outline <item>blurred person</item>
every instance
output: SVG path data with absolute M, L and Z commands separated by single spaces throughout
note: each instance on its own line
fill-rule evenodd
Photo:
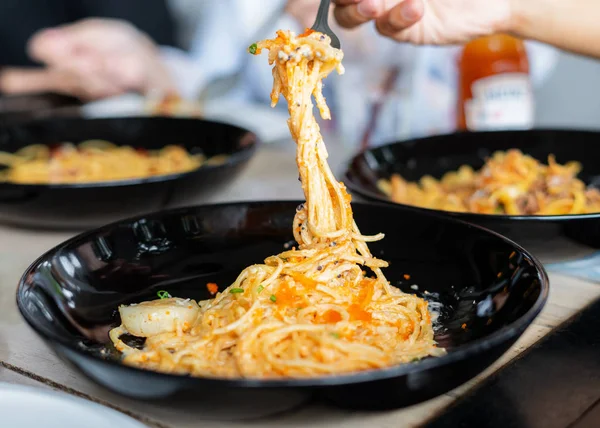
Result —
M 130 91 L 142 93 L 174 90 L 185 98 L 197 98 L 209 81 L 239 73 L 246 60 L 246 41 L 253 40 L 263 25 L 280 14 L 284 2 L 277 0 L 268 2 L 259 9 L 254 1 L 226 0 L 219 1 L 205 0 L 192 2 L 172 1 L 168 5 L 179 6 L 178 10 L 169 10 L 165 1 L 153 0 L 113 1 L 83 1 L 84 5 L 107 4 L 112 7 L 96 8 L 83 8 L 86 13 L 71 14 L 71 3 L 77 4 L 80 0 L 60 0 L 67 4 L 53 15 L 43 19 L 33 16 L 30 23 L 11 44 L 12 51 L 0 57 L 0 63 L 4 65 L 0 73 L 0 90 L 6 93 L 28 92 L 53 89 L 62 92 L 73 92 L 86 99 L 102 98 Z M 186 16 L 185 8 L 202 9 L 197 15 L 193 36 L 186 41 L 187 50 L 174 47 L 172 13 L 176 12 L 181 19 Z M 16 0 L 9 0 L 2 4 L 5 20 L 17 20 L 35 8 L 26 1 L 16 9 Z M 137 25 L 136 14 L 143 17 L 150 7 L 156 19 L 145 25 Z M 163 19 L 169 31 L 167 36 L 152 38 L 153 31 Z M 13 30 L 5 28 L 5 35 L 8 39 Z M 123 11 L 118 5 L 129 5 Z M 39 63 L 45 67 L 33 67 Z M 191 27 L 186 20 L 185 27 Z
M 174 23 L 164 0 L 54 0 L 50 2 L 19 0 L 3 0 L 0 6 L 0 92 L 11 94 L 41 92 L 55 92 L 75 96 L 85 100 L 105 97 L 129 91 L 144 92 L 154 89 L 168 91 L 173 85 L 167 69 L 161 60 L 157 46 L 175 46 Z
M 600 37 L 600 28 L 597 23 L 600 13 L 600 3 L 596 0 L 444 0 L 333 0 L 337 5 L 335 12 L 336 19 L 344 28 L 353 28 L 373 20 L 380 33 L 396 41 L 417 44 L 443 45 L 463 43 L 476 38 L 497 33 L 507 33 L 522 38 L 540 41 L 576 53 L 600 58 L 600 45 L 596 42 Z

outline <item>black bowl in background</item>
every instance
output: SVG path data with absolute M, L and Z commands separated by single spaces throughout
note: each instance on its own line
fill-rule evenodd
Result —
M 17 123 L 24 122 L 47 117 L 64 116 L 80 116 L 81 101 L 76 98 L 64 95 L 53 93 L 34 93 L 32 94 L 4 95 L 0 97 L 0 125 L 4 126 Z
M 270 406 L 272 401 L 260 398 L 275 391 L 284 398 L 290 394 L 315 395 L 344 407 L 376 409 L 397 408 L 426 400 L 448 391 L 471 379 L 491 364 L 513 344 L 542 309 L 548 294 L 548 280 L 542 265 L 519 246 L 493 232 L 443 216 L 382 205 L 354 204 L 356 219 L 363 233 L 385 232 L 387 238 L 371 245 L 373 253 L 391 262 L 385 272 L 390 282 L 404 290 L 442 304 L 436 330 L 436 340 L 449 351 L 445 356 L 381 370 L 329 377 L 275 380 L 199 378 L 158 373 L 125 366 L 112 354 L 103 352 L 109 329 L 119 323 L 117 305 L 156 298 L 156 290 L 167 290 L 171 295 L 199 299 L 210 298 L 205 283 L 214 282 L 224 287 L 232 282 L 243 268 L 280 252 L 293 238 L 291 227 L 298 201 L 237 203 L 177 209 L 122 221 L 78 236 L 49 251 L 30 266 L 22 278 L 17 291 L 17 304 L 26 321 L 55 351 L 101 385 L 125 395 L 142 399 L 161 398 L 188 393 L 199 403 L 206 397 L 226 397 L 232 394 L 257 406 Z
M 232 125 L 198 119 L 155 117 L 134 117 L 102 119 L 65 118 L 30 122 L 0 129 L 0 151 L 12 152 L 31 144 L 46 144 L 51 145 L 67 141 L 77 143 L 90 139 L 104 139 L 119 145 L 130 145 L 137 148 L 158 149 L 170 144 L 181 145 L 193 153 L 203 153 L 208 157 L 223 154 L 229 156 L 224 163 L 217 165 L 206 165 L 192 172 L 147 178 L 83 184 L 28 185 L 7 183 L 0 183 L 0 222 L 32 227 L 81 229 L 98 226 L 122 218 L 158 210 L 167 207 L 180 206 L 199 196 L 208 196 L 223 189 L 243 168 L 254 153 L 258 143 L 257 137 L 249 131 Z
M 600 185 L 600 132 L 565 130 L 532 130 L 527 131 L 472 132 L 443 135 L 384 145 L 361 152 L 352 159 L 345 173 L 343 180 L 354 194 L 365 199 L 404 206 L 390 201 L 377 187 L 377 181 L 382 178 L 388 178 L 394 173 L 400 173 L 406 180 L 415 181 L 427 174 L 439 179 L 445 173 L 466 164 L 479 169 L 494 151 L 516 148 L 544 162 L 549 154 L 555 154 L 557 162 L 580 161 L 584 169 L 579 177 L 587 184 Z M 461 213 L 415 208 L 423 212 L 434 211 L 489 228 L 521 244 L 544 262 L 555 262 L 578 258 L 591 254 L 600 248 L 600 214 L 548 216 L 519 216 Z

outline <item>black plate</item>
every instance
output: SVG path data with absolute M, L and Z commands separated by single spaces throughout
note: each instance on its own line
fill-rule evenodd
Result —
M 563 163 L 574 160 L 582 163 L 583 170 L 579 177 L 587 184 L 600 185 L 600 132 L 560 130 L 534 130 L 528 131 L 477 132 L 445 135 L 390 144 L 367 150 L 355 156 L 351 161 L 345 173 L 344 181 L 355 194 L 364 198 L 396 205 L 377 189 L 376 182 L 381 178 L 388 178 L 394 173 L 398 173 L 408 180 L 417 180 L 426 174 L 440 179 L 445 172 L 456 169 L 462 165 L 470 165 L 476 168 L 483 166 L 485 159 L 495 151 L 517 148 L 539 160 L 546 161 L 549 154 L 555 154 L 558 162 Z M 600 248 L 600 214 L 549 216 L 516 216 L 457 213 L 435 211 L 489 228 L 521 244 L 544 262 L 561 261 L 585 256 Z M 418 208 L 421 212 L 433 211 Z
M 120 222 L 80 235 L 46 253 L 27 270 L 18 287 L 17 300 L 20 311 L 32 328 L 45 339 L 56 352 L 99 383 L 119 393 L 139 398 L 161 398 L 188 391 L 196 400 L 238 393 L 242 401 L 268 406 L 270 401 L 261 402 L 261 393 L 316 395 L 342 406 L 356 408 L 395 408 L 423 401 L 455 388 L 484 370 L 510 347 L 541 310 L 548 296 L 548 280 L 542 265 L 517 245 L 494 233 L 447 217 L 381 205 L 353 205 L 362 233 L 386 232 L 386 239 L 371 245 L 373 253 L 391 262 L 385 271 L 392 284 L 415 294 L 412 285 L 417 284 L 425 297 L 443 304 L 436 333 L 438 343 L 449 350 L 448 355 L 388 369 L 341 376 L 306 379 L 266 380 L 196 378 L 156 373 L 122 365 L 115 357 L 101 353 L 109 329 L 119 323 L 116 308 L 120 304 L 156 298 L 157 290 L 165 289 L 175 296 L 205 299 L 209 297 L 205 284 L 212 281 L 224 287 L 232 282 L 243 268 L 281 251 L 292 238 L 291 227 L 297 202 L 256 202 L 194 207 L 168 211 Z M 412 275 L 409 281 L 403 280 L 404 274 Z
M 192 172 L 142 179 L 84 184 L 28 185 L 0 183 L 0 221 L 25 226 L 80 229 L 99 226 L 118 219 L 185 204 L 195 197 L 206 196 L 219 191 L 236 176 L 255 151 L 258 144 L 257 137 L 249 131 L 231 125 L 197 119 L 187 119 L 158 117 L 144 118 L 85 119 L 79 118 L 65 118 L 32 122 L 0 129 L 0 151 L 13 152 L 24 146 L 32 144 L 55 144 L 67 141 L 77 143 L 89 139 L 104 139 L 120 145 L 130 145 L 137 148 L 158 149 L 170 144 L 181 145 L 193 153 L 203 153 L 208 157 L 224 154 L 229 156 L 226 162 L 217 166 L 206 165 Z

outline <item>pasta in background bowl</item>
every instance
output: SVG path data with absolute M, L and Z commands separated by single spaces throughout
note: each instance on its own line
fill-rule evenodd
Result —
M 127 146 L 118 146 L 105 140 L 89 140 L 76 145 L 69 143 L 64 143 L 54 147 L 43 145 L 31 145 L 12 153 L 0 152 L 0 165 L 7 167 L 0 171 L 0 180 L 17 184 L 63 184 L 92 183 L 134 179 L 141 179 L 190 172 L 207 163 L 206 157 L 201 154 L 191 154 L 182 146 L 170 145 L 160 149 L 151 151 Z M 222 155 L 215 158 L 225 161 L 225 157 Z
M 587 187 L 577 176 L 581 170 L 581 164 L 577 162 L 569 162 L 563 165 L 558 164 L 552 154 L 548 156 L 548 164 L 544 164 L 515 148 L 504 152 L 495 152 L 485 163 L 481 169 L 475 171 L 470 165 L 462 165 L 455 171 L 449 171 L 438 180 L 430 176 L 424 176 L 417 182 L 408 182 L 395 172 L 389 179 L 378 180 L 378 188 L 395 203 L 445 211 L 466 212 L 477 214 L 523 215 L 558 215 L 600 213 L 600 191 L 593 187 Z
M 0 129 L 0 222 L 32 227 L 79 229 L 96 226 L 121 218 L 167 207 L 183 205 L 222 191 L 227 184 L 236 177 L 254 153 L 259 143 L 255 133 L 229 124 L 197 119 L 154 117 L 128 117 L 103 119 L 65 118 L 30 122 Z M 85 143 L 75 146 L 66 142 Z
M 410 205 L 419 210 L 434 211 L 487 227 L 522 244 L 545 262 L 563 261 L 588 256 L 600 248 L 600 207 L 597 186 L 600 182 L 600 133 L 591 131 L 561 130 L 542 130 L 456 133 L 388 144 L 366 150 L 356 155 L 349 163 L 344 175 L 344 181 L 356 197 L 397 205 Z

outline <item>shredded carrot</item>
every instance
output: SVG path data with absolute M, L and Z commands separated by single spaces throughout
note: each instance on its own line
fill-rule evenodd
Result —
M 218 291 L 218 287 L 216 283 L 207 283 L 206 285 L 207 289 L 211 295 L 215 295 Z
M 408 274 L 404 274 L 403 276 L 405 280 L 408 280 L 412 277 Z
M 297 37 L 306 37 L 315 32 L 316 31 L 310 28 L 306 28 L 304 32 Z
M 336 323 L 342 320 L 342 318 L 338 311 L 331 310 L 327 310 L 322 316 L 323 321 L 326 323 Z
M 373 296 L 375 287 L 374 288 L 375 282 L 371 279 L 366 279 L 362 281 L 363 289 L 359 295 L 360 303 L 360 307 L 364 309 L 366 307 L 370 304 Z
M 318 284 L 318 282 L 306 276 L 299 273 L 289 273 L 291 274 L 287 274 L 295 280 L 297 282 L 304 286 L 305 288 L 310 289 L 315 289 Z
M 281 285 L 275 296 L 276 298 L 275 303 L 280 307 L 300 307 L 305 303 L 301 295 L 298 294 L 295 289 L 291 288 L 287 282 Z
M 353 304 L 348 308 L 348 312 L 351 320 L 362 321 L 363 321 L 367 322 L 372 320 L 372 316 L 370 312 L 368 312 L 363 309 L 357 304 Z

